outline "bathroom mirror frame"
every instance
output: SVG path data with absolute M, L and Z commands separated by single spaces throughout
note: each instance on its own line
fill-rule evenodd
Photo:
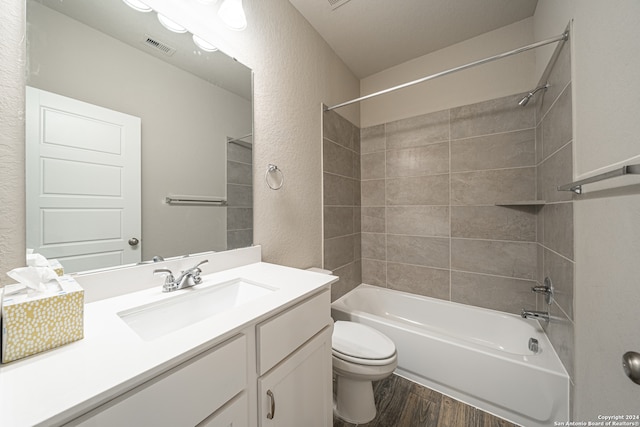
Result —
M 144 136 L 153 133 L 144 127 L 145 118 L 141 113 L 142 119 L 142 194 L 141 203 L 142 207 L 141 252 L 140 262 L 149 262 L 155 254 L 169 259 L 209 251 L 219 251 L 253 245 L 252 221 L 253 217 L 252 176 L 253 110 L 253 71 L 225 53 L 219 51 L 207 53 L 197 48 L 191 40 L 191 34 L 174 34 L 161 27 L 155 16 L 155 12 L 141 13 L 129 8 L 122 1 L 104 2 L 97 0 L 81 0 L 82 5 L 93 3 L 101 5 L 109 3 L 121 9 L 116 26 L 132 25 L 138 19 L 146 19 L 146 23 L 141 24 L 140 32 L 149 33 L 155 39 L 159 38 L 169 46 L 176 45 L 180 47 L 185 45 L 185 39 L 189 44 L 188 51 L 179 51 L 172 58 L 178 60 L 165 66 L 171 68 L 177 73 L 184 73 L 187 66 L 180 62 L 181 58 L 188 58 L 197 60 L 189 66 L 195 67 L 195 71 L 185 71 L 198 76 L 203 85 L 230 95 L 221 101 L 227 101 L 235 96 L 242 105 L 242 114 L 237 114 L 247 119 L 243 123 L 230 125 L 216 136 L 216 146 L 223 145 L 216 150 L 216 159 L 223 152 L 222 165 L 215 168 L 203 167 L 198 175 L 201 181 L 206 181 L 210 176 L 205 173 L 210 168 L 222 173 L 225 179 L 222 184 L 217 184 L 218 196 L 224 193 L 227 206 L 221 207 L 200 204 L 172 206 L 166 203 L 166 196 L 173 194 L 182 194 L 202 196 L 212 196 L 191 187 L 175 188 L 167 188 L 159 194 L 150 195 L 145 189 L 149 177 L 144 174 L 158 162 L 158 169 L 169 170 L 178 163 L 177 169 L 182 169 L 175 158 L 154 161 L 152 165 L 145 158 L 145 143 Z M 111 102 L 94 101 L 92 97 L 63 90 L 52 90 L 44 83 L 33 84 L 34 76 L 42 77 L 43 63 L 33 60 L 32 54 L 34 31 L 31 18 L 30 8 L 27 7 L 27 30 L 29 35 L 27 45 L 27 86 L 40 86 L 41 89 L 95 104 L 130 114 L 127 108 L 113 108 Z M 223 227 L 225 235 L 224 245 L 216 244 L 209 240 L 194 245 L 194 239 L 204 233 L 204 222 L 198 219 L 198 214 L 206 216 L 224 210 L 225 214 L 212 221 Z M 157 217 L 161 209 L 170 210 L 183 220 L 180 224 L 170 223 L 177 226 L 173 238 L 168 231 L 158 238 L 150 234 L 168 227 L 166 224 L 155 227 L 155 231 L 145 226 L 149 216 Z M 59 4 L 68 7 L 79 0 L 28 0 L 28 7 L 46 7 L 48 3 Z M 220 79 L 226 76 L 241 76 L 243 82 L 240 86 L 237 82 L 223 83 Z M 232 110 L 233 103 L 227 103 L 213 107 L 217 112 L 226 113 Z M 240 153 L 241 159 L 227 157 L 234 149 L 241 150 L 248 147 L 249 153 Z M 143 55 L 148 54 L 151 62 L 161 59 L 158 53 L 150 54 L 145 46 L 140 49 Z M 125 262 L 114 265 L 100 265 L 96 269 L 119 268 L 133 265 Z M 160 243 L 154 247 L 170 246 L 171 250 L 154 250 L 147 244 L 155 239 Z M 110 26 L 101 12 L 96 20 L 105 23 L 104 28 L 96 29 L 102 33 Z M 231 67 L 225 73 L 219 69 L 212 73 L 206 66 L 222 66 Z M 192 148 L 194 159 L 207 157 L 200 151 Z M 241 171 L 229 171 L 230 163 L 236 163 L 241 167 Z M 130 43 L 119 41 L 127 49 L 133 51 Z M 181 43 L 172 41 L 174 36 L 183 38 Z M 191 231 L 185 230 L 189 224 L 197 224 Z M 216 119 L 205 115 L 203 122 Z M 159 151 L 165 151 L 166 146 L 154 147 Z M 238 226 L 239 219 L 249 226 Z M 128 240 L 130 236 L 120 235 L 121 240 Z M 75 270 L 78 273 L 96 268 Z M 174 107 L 177 116 L 181 107 Z M 240 138 L 239 144 L 232 143 Z M 127 19 L 119 19 L 126 14 Z M 168 73 L 166 69 L 158 72 Z M 61 19 L 70 19 L 64 15 Z M 77 17 L 70 17 L 78 22 Z M 211 102 L 210 98 L 203 102 Z M 83 22 L 79 25 L 87 25 Z

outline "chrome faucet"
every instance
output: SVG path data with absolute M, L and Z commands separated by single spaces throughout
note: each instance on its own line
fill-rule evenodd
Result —
M 539 320 L 543 320 L 547 322 L 549 321 L 549 314 L 548 312 L 538 311 L 533 311 L 522 309 L 521 316 L 523 318 L 529 318 Z
M 171 292 L 177 290 L 182 289 L 196 285 L 202 282 L 200 275 L 202 271 L 199 267 L 203 264 L 208 262 L 208 260 L 203 260 L 195 266 L 186 270 L 182 271 L 179 277 L 175 278 L 171 270 L 164 268 L 154 270 L 154 274 L 165 274 L 165 281 L 162 288 L 163 292 Z

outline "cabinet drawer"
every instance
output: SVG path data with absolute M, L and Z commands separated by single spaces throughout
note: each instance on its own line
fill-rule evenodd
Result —
M 320 330 L 331 323 L 330 314 L 330 291 L 326 290 L 310 299 L 304 301 L 274 318 L 268 320 L 257 326 L 258 354 L 258 374 L 262 375 L 316 334 Z
M 223 405 L 247 386 L 247 345 L 245 335 L 240 335 L 160 375 L 73 421 L 68 425 L 95 426 L 121 426 L 128 425 L 161 427 L 195 426 Z
M 238 396 L 198 425 L 197 427 L 249 427 L 249 411 L 247 393 L 243 392 Z

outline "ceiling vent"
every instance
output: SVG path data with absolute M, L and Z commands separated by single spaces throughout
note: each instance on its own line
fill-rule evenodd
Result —
M 170 46 L 165 43 L 160 41 L 153 37 L 145 34 L 144 38 L 142 41 L 143 44 L 151 48 L 162 52 L 168 56 L 172 56 L 176 51 L 176 49 Z
M 351 0 L 328 0 L 329 3 L 332 9 L 333 10 L 334 10 L 340 7 L 350 1 Z

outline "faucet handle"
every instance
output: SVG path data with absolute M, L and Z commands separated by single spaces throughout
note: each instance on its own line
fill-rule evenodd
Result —
M 204 264 L 209 262 L 207 261 L 209 260 L 203 260 L 191 269 L 192 273 L 192 280 L 193 280 L 195 284 L 200 284 L 202 280 L 201 276 L 200 275 L 202 271 L 199 267 Z
M 172 272 L 170 269 L 164 268 L 160 268 L 162 269 L 155 269 L 153 272 L 154 275 L 159 274 L 166 274 L 165 279 L 165 283 L 169 283 L 174 281 L 174 277 Z
M 209 261 L 210 260 L 206 259 L 202 261 L 197 264 L 194 268 L 198 268 L 202 265 L 209 262 Z

